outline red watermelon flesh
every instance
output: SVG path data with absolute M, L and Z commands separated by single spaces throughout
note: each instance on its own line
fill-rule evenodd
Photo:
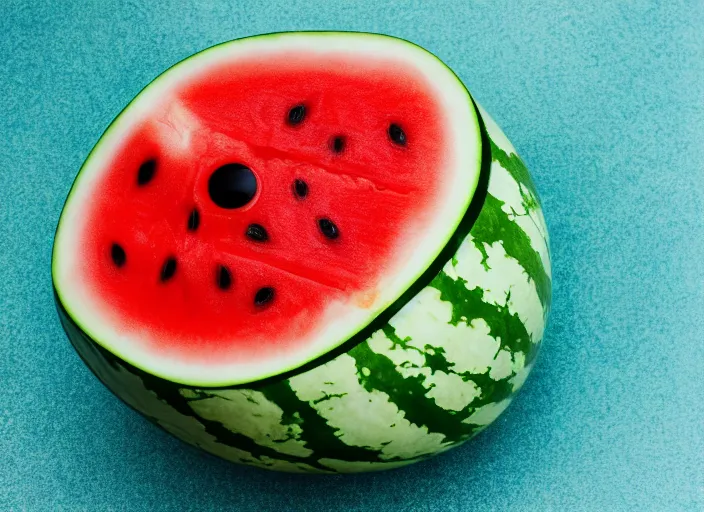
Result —
M 311 337 L 319 336 L 350 305 L 357 310 L 378 311 L 385 280 L 417 249 L 414 235 L 430 228 L 448 187 L 447 169 L 454 166 L 447 112 L 427 77 L 405 62 L 340 52 L 321 55 L 308 52 L 280 50 L 264 59 L 258 55 L 213 63 L 181 77 L 132 117 L 129 129 L 104 152 L 82 220 L 78 239 L 80 260 L 74 278 L 84 283 L 90 297 L 98 297 L 117 336 L 138 339 L 146 352 L 192 364 L 254 364 L 274 357 L 294 359 Z M 256 182 L 256 193 L 242 207 L 224 208 L 213 198 L 214 171 L 235 164 L 250 171 Z

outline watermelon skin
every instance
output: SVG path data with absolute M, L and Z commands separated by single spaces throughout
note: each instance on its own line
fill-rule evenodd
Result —
M 60 319 L 73 345 L 89 368 L 120 399 L 177 438 L 227 460 L 273 470 L 316 473 L 355 472 L 390 469 L 413 463 L 458 445 L 482 431 L 506 409 L 532 369 L 550 309 L 551 279 L 548 235 L 536 189 L 523 162 L 496 123 L 479 107 L 492 155 L 484 203 L 469 234 L 441 272 L 384 325 L 364 341 L 344 350 L 332 359 L 306 366 L 300 373 L 269 379 L 261 384 L 228 388 L 190 388 L 149 375 L 121 360 L 98 345 L 75 324 L 55 295 Z

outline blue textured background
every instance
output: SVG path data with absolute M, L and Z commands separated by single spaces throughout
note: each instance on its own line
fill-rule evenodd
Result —
M 597 8 L 558 0 L 419 2 L 274 0 L 243 2 L 202 1 L 196 9 L 181 1 L 107 0 L 74 1 L 0 0 L 0 508 L 38 510 L 416 510 L 704 510 L 704 53 L 704 1 L 600 2 Z M 454 69 L 505 130 L 533 172 L 541 192 L 552 237 L 555 287 L 553 312 L 539 363 L 519 398 L 493 427 L 464 447 L 420 465 L 383 474 L 322 478 L 273 474 L 228 464 L 189 448 L 155 428 L 119 402 L 86 370 L 63 335 L 54 311 L 49 273 L 52 237 L 62 204 L 78 168 L 108 123 L 135 94 L 162 70 L 201 48 L 236 37 L 271 31 L 320 28 L 377 31 L 408 38 L 435 52 Z

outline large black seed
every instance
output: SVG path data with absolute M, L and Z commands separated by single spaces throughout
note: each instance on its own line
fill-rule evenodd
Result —
M 177 260 L 173 257 L 168 257 L 165 261 L 162 267 L 160 275 L 160 280 L 163 282 L 167 281 L 173 277 L 176 271 L 177 267 Z
M 275 293 L 274 288 L 270 287 L 261 287 L 256 293 L 254 298 L 254 302 L 256 306 L 260 307 L 265 305 L 269 303 L 274 299 Z
M 250 224 L 247 229 L 246 234 L 247 238 L 254 241 L 259 242 L 264 242 L 268 240 L 268 233 L 264 227 L 258 224 Z
M 401 146 L 405 146 L 407 141 L 405 133 L 401 127 L 395 124 L 391 124 L 389 127 L 388 132 L 390 138 L 392 142 L 396 144 Z
M 232 283 L 232 277 L 230 272 L 228 268 L 222 265 L 217 267 L 216 278 L 216 283 L 219 288 L 223 290 L 226 290 L 230 288 Z
M 191 212 L 188 219 L 187 226 L 188 231 L 194 232 L 198 229 L 200 222 L 200 215 L 198 209 L 194 208 Z
M 330 220 L 326 218 L 318 219 L 318 225 L 321 232 L 326 238 L 333 240 L 339 238 L 339 231 L 336 225 Z
M 306 182 L 300 179 L 296 179 L 293 186 L 294 194 L 299 198 L 305 198 L 308 194 L 309 190 L 308 186 Z
M 257 181 L 253 172 L 247 167 L 238 163 L 224 165 L 215 170 L 209 179 L 208 186 L 209 195 L 213 202 L 220 207 L 226 209 L 230 209 L 239 208 L 249 203 L 254 197 L 257 191 Z
M 330 142 L 330 148 L 333 152 L 337 153 L 341 153 L 345 147 L 346 141 L 344 136 L 335 136 Z
M 300 104 L 293 107 L 289 110 L 287 120 L 290 125 L 294 126 L 299 124 L 305 119 L 306 111 L 305 105 Z
M 123 248 L 117 243 L 113 243 L 111 247 L 111 257 L 114 263 L 118 268 L 123 266 L 126 262 L 126 254 Z
M 155 174 L 156 170 L 156 160 L 151 159 L 144 162 L 139 168 L 137 178 L 137 182 L 139 186 L 143 186 L 150 182 L 153 178 Z

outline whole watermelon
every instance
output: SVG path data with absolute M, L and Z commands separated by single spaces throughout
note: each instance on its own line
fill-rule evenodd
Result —
M 528 171 L 500 129 L 441 60 L 413 44 L 392 37 L 358 33 L 310 32 L 266 35 L 229 42 L 201 52 L 168 70 L 142 91 L 105 132 L 79 173 L 63 210 L 55 240 L 52 269 L 57 308 L 66 333 L 87 366 L 121 399 L 174 436 L 227 460 L 275 470 L 325 473 L 379 470 L 403 466 L 456 446 L 482 431 L 506 409 L 533 366 L 550 308 L 551 282 L 548 236 L 538 196 Z

